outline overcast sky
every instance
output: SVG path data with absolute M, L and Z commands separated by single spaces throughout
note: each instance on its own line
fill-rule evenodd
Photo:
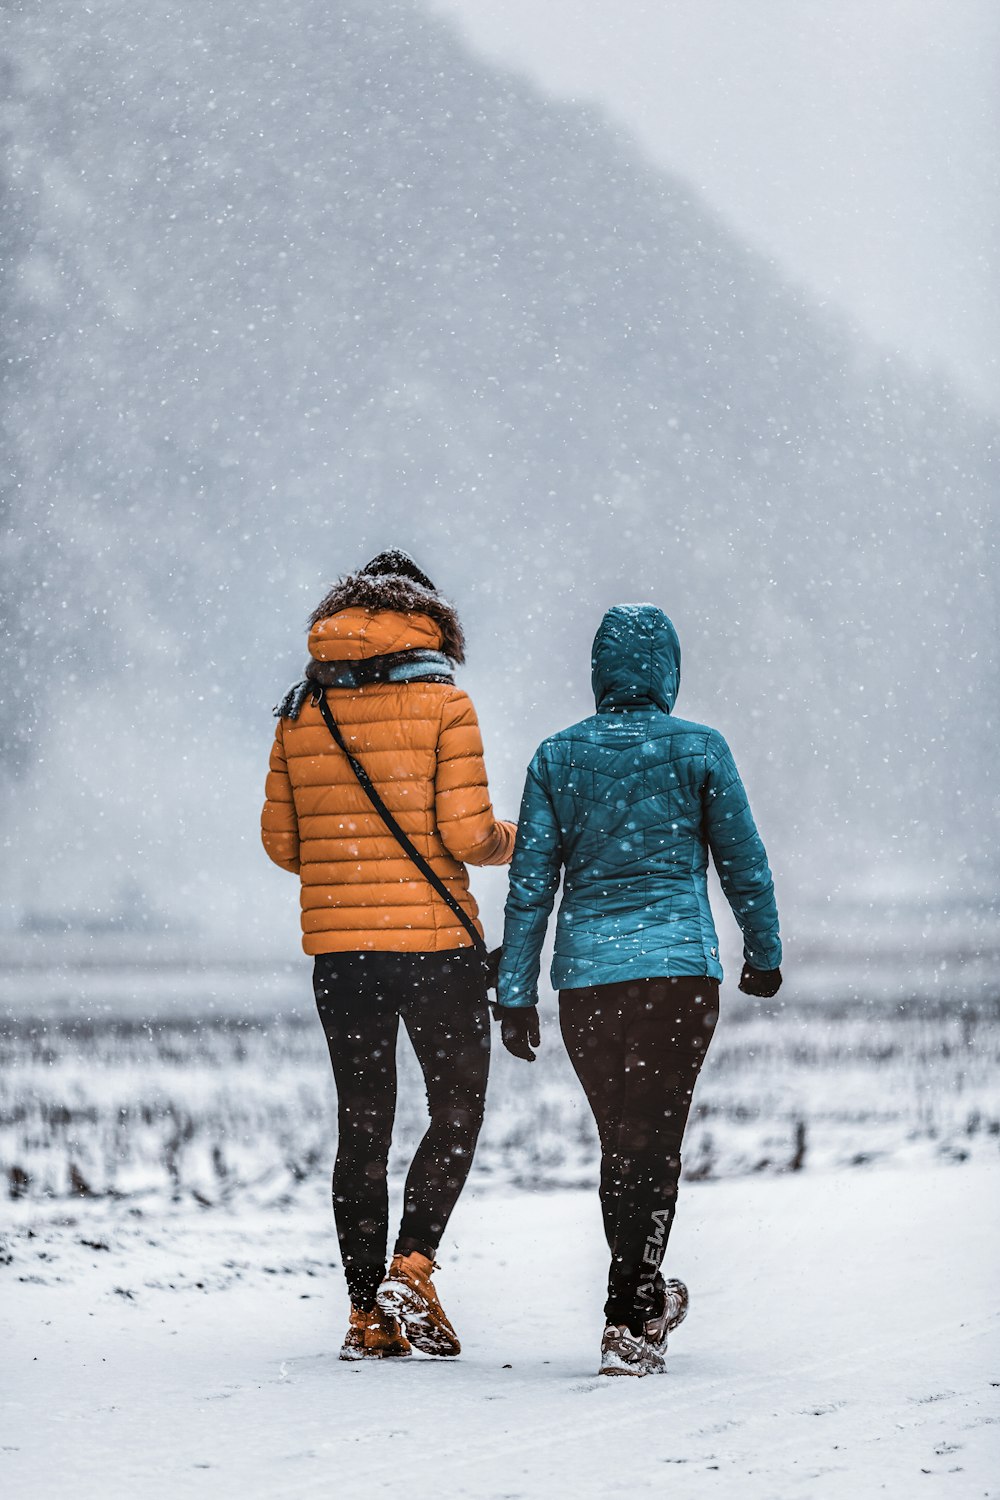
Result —
M 997 245 L 1000 238 L 1000 4 L 995 0 L 593 0 L 428 0 L 435 10 L 455 16 L 478 50 L 511 64 L 559 94 L 602 103 L 659 162 L 698 184 L 713 207 L 820 297 L 837 303 L 875 338 L 959 379 L 969 393 L 1000 408 L 1000 307 Z

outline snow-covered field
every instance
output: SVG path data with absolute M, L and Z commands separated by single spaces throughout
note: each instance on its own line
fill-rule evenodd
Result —
M 0 1158 L 9 1190 L 0 1212 L 0 1493 L 17 1497 L 140 1497 L 477 1496 L 738 1495 L 749 1500 L 1000 1495 L 1000 1283 L 996 1274 L 1000 1204 L 1000 1029 L 996 1004 L 770 1006 L 724 997 L 722 1021 L 695 1099 L 684 1190 L 667 1270 L 690 1282 L 693 1312 L 674 1338 L 666 1378 L 611 1382 L 596 1378 L 604 1267 L 593 1129 L 548 1011 L 541 1060 L 531 1069 L 497 1053 L 482 1147 L 444 1248 L 439 1285 L 466 1345 L 457 1363 L 416 1359 L 400 1367 L 341 1365 L 336 1357 L 348 1312 L 327 1196 L 335 1140 L 334 1096 L 316 1017 L 306 1014 L 195 1022 L 183 1014 L 154 1021 L 7 1016 L 0 1074 Z M 423 1120 L 415 1065 L 405 1046 L 394 1182 Z
M 70 1017 L 10 1020 L 0 1035 L 0 1165 L 14 1193 L 34 1199 L 111 1194 L 148 1205 L 185 1198 L 212 1205 L 247 1199 L 267 1205 L 297 1194 L 313 1180 L 327 1181 L 335 1143 L 335 1098 L 323 1039 L 315 1013 L 251 1019 L 75 1020 Z M 867 1005 L 767 1007 L 724 992 L 721 1022 L 699 1085 L 685 1149 L 686 1174 L 701 1179 L 802 1168 L 807 1171 L 882 1162 L 996 1159 L 1000 1145 L 1000 1007 L 996 1001 L 961 1005 Z M 593 1181 L 597 1139 L 579 1087 L 567 1063 L 551 1008 L 544 1013 L 543 1050 L 531 1069 L 496 1049 L 487 1119 L 476 1162 L 477 1179 L 523 1186 L 573 1186 Z M 394 1171 L 398 1174 L 426 1120 L 416 1065 L 406 1043 L 400 1047 L 401 1089 Z
M 479 1186 L 460 1203 L 438 1281 L 465 1344 L 460 1360 L 358 1366 L 335 1358 L 347 1312 L 321 1185 L 314 1182 L 284 1211 L 246 1207 L 200 1212 L 189 1201 L 147 1217 L 106 1199 L 72 1206 L 12 1204 L 11 1282 L 2 1309 L 0 1488 L 10 1497 L 144 1497 L 497 1497 L 652 1495 L 743 1497 L 747 1500 L 823 1500 L 827 1497 L 994 1497 L 1000 1495 L 1000 1352 L 996 1277 L 1000 1165 L 974 1162 L 795 1174 L 690 1184 L 683 1195 L 668 1268 L 692 1286 L 692 1314 L 673 1338 L 667 1376 L 637 1381 L 596 1378 L 604 1266 L 595 1193 L 567 1190 L 539 1194 Z

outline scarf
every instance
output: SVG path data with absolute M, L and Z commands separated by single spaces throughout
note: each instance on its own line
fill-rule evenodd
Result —
M 305 679 L 293 685 L 274 709 L 275 717 L 297 720 L 306 699 L 319 688 L 356 688 L 379 682 L 435 682 L 449 684 L 454 683 L 453 662 L 442 652 L 426 649 L 414 649 L 357 661 L 323 662 L 311 659 L 305 669 Z

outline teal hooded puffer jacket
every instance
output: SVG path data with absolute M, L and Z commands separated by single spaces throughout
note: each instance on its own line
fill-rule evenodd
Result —
M 731 752 L 719 731 L 671 716 L 680 683 L 680 645 L 671 620 L 655 605 L 617 605 L 607 612 L 595 637 L 592 661 L 597 714 L 543 741 L 528 769 L 512 863 L 498 994 L 502 1006 L 523 1007 L 536 1004 L 541 947 L 562 871 L 565 877 L 550 981 L 557 990 L 651 977 L 691 975 L 722 979 L 717 938 L 707 892 L 706 873 L 710 849 L 725 894 L 744 933 L 746 961 L 761 971 L 780 967 L 781 947 L 771 872 Z

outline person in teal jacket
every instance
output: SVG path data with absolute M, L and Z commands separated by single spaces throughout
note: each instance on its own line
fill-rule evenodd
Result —
M 539 1038 L 537 995 L 542 943 L 561 877 L 563 884 L 550 982 L 560 993 L 561 1032 L 596 1119 L 601 1143 L 601 1201 L 611 1258 L 600 1371 L 610 1374 L 646 1374 L 662 1370 L 667 1333 L 686 1315 L 689 1294 L 681 1281 L 665 1282 L 660 1272 L 676 1204 L 681 1142 L 696 1080 L 715 1027 L 723 968 L 706 886 L 709 852 L 744 937 L 744 964 L 739 987 L 746 993 L 769 998 L 780 986 L 781 941 L 771 873 L 731 751 L 719 731 L 672 714 L 680 683 L 680 645 L 672 621 L 652 604 L 622 604 L 607 611 L 592 645 L 592 677 L 597 713 L 543 741 L 528 768 L 510 877 L 498 994 L 503 1044 L 516 1056 L 532 1061 Z

